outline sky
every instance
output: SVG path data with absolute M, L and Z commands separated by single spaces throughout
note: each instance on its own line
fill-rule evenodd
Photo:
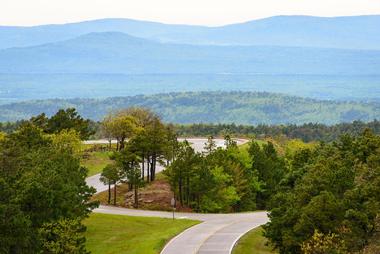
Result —
M 215 26 L 236 23 L 277 15 L 302 15 L 325 16 L 346 16 L 359 15 L 380 14 L 380 0 L 0 0 L 0 25 L 30 26 L 44 24 L 57 24 L 104 18 L 126 18 L 155 21 L 176 24 L 189 24 Z

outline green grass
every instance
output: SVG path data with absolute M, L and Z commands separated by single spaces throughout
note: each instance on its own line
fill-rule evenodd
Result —
M 113 162 L 109 158 L 109 156 L 111 152 L 92 152 L 90 153 L 89 154 L 89 158 L 83 159 L 82 160 L 81 164 L 86 167 L 89 171 L 87 176 L 91 176 L 100 173 L 106 165 L 107 165 Z
M 155 254 L 159 253 L 167 242 L 172 238 L 189 227 L 198 223 L 197 221 L 187 220 L 176 220 L 160 218 L 146 217 L 136 217 L 119 215 L 97 214 L 93 214 L 83 223 L 88 227 L 85 235 L 87 240 L 86 243 L 87 250 L 94 254 L 121 254 L 125 253 L 132 254 Z
M 274 254 L 278 252 L 274 251 L 273 251 L 271 247 L 267 246 L 266 245 L 267 240 L 266 239 L 262 234 L 262 228 L 260 227 L 254 229 L 250 231 L 241 238 L 238 242 L 234 248 L 232 253 L 235 254 Z

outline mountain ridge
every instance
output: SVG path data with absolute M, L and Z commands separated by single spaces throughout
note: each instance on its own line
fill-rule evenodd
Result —
M 380 50 L 338 49 L 302 47 L 260 46 L 232 46 L 179 44 L 163 43 L 141 38 L 118 32 L 103 32 L 86 34 L 69 40 L 28 47 L 4 49 L 0 50 L 0 73 L 120 73 L 135 74 L 158 73 L 252 73 L 275 74 L 342 74 L 375 75 L 380 74 Z
M 169 24 L 157 22 L 118 18 L 92 20 L 73 23 L 35 26 L 28 27 L 8 26 L 0 26 L 0 48 L 7 48 L 17 46 L 31 46 L 73 38 L 87 33 L 113 31 L 127 33 L 134 36 L 164 42 L 171 42 L 191 44 L 242 45 L 264 45 L 295 46 L 325 47 L 375 49 L 380 49 L 380 36 L 376 32 L 380 26 L 380 15 L 343 16 L 339 17 L 322 17 L 299 15 L 283 15 L 214 27 L 182 24 Z

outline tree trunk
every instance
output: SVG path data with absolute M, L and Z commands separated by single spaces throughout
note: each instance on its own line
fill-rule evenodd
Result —
M 109 181 L 108 186 L 108 204 L 110 204 L 111 200 L 111 184 Z
M 120 145 L 119 149 L 120 151 L 124 149 L 125 143 L 124 145 L 125 141 L 125 138 L 122 138 L 120 141 Z
M 147 181 L 149 184 L 150 178 L 150 168 L 149 155 L 147 158 Z
M 149 163 L 151 164 L 150 167 L 150 181 L 153 181 L 154 179 L 154 175 L 153 177 L 154 172 L 153 174 L 154 170 L 154 163 L 152 158 L 152 161 Z
M 155 175 L 156 163 L 157 157 L 156 159 L 156 154 L 154 154 L 152 155 L 151 168 L 151 181 L 154 181 L 155 179 Z
M 142 153 L 142 179 L 144 182 L 145 178 L 144 180 L 145 176 L 145 166 L 144 153 Z
M 114 206 L 116 206 L 116 181 L 114 184 Z
M 186 202 L 189 207 L 190 192 L 190 180 L 188 176 L 187 175 L 186 190 L 187 188 L 186 195 Z
M 179 180 L 178 184 L 179 192 L 179 197 L 181 206 L 183 206 L 183 200 L 182 185 L 182 177 L 180 177 Z

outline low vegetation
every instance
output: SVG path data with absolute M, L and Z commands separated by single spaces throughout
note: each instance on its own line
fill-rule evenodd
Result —
M 263 235 L 263 229 L 260 227 L 252 230 L 240 238 L 233 249 L 232 254 L 274 254 L 279 252 L 274 251 L 272 247 L 267 245 L 267 241 L 265 237 Z
M 102 172 L 103 169 L 108 165 L 112 163 L 112 161 L 110 157 L 112 153 L 108 151 L 97 151 L 91 152 L 85 151 L 82 156 L 81 163 L 81 165 L 87 168 L 88 170 L 88 176 L 91 176 Z
M 176 220 L 150 217 L 134 217 L 117 215 L 97 214 L 92 214 L 89 218 L 84 221 L 84 225 L 88 228 L 85 234 L 87 240 L 86 243 L 86 248 L 94 254 L 158 254 L 169 240 L 187 228 L 199 223 L 196 221 L 181 219 Z

